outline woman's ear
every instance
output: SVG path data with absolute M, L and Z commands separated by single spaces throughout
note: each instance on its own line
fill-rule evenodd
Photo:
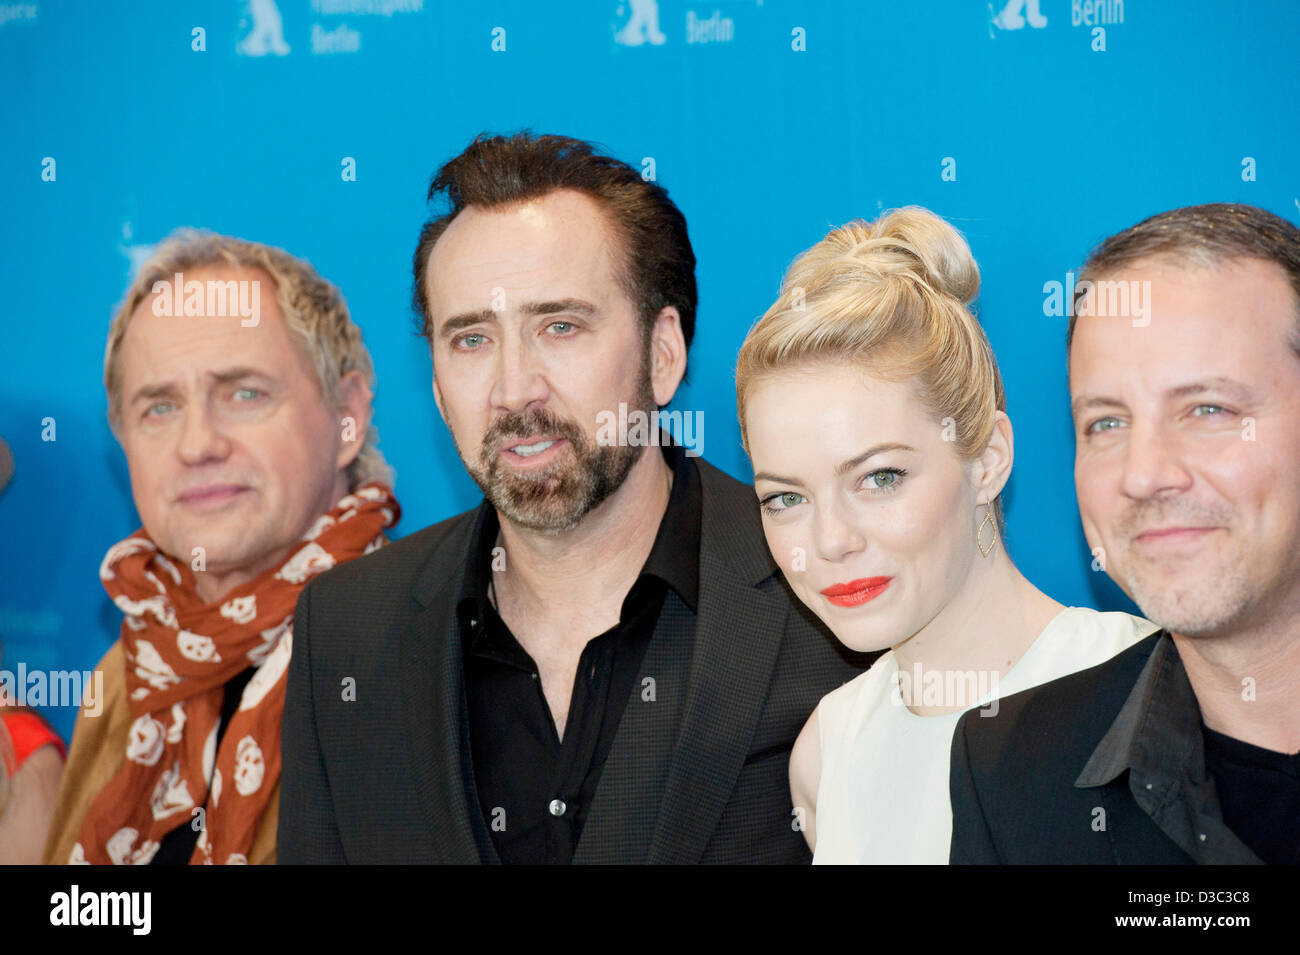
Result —
M 991 504 L 1003 490 L 1009 478 L 1014 458 L 1014 440 L 1012 427 L 1008 414 L 999 410 L 996 414 L 993 432 L 984 450 L 976 460 L 971 470 L 972 482 L 976 491 L 978 504 Z

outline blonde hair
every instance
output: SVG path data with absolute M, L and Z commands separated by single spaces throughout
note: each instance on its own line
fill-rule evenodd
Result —
M 131 317 L 158 281 L 171 281 L 175 273 L 204 267 L 221 266 L 262 270 L 273 279 L 278 304 L 288 328 L 298 336 L 316 372 L 322 395 L 331 409 L 341 408 L 339 385 L 343 376 L 353 370 L 360 372 L 373 392 L 375 381 L 372 359 L 338 289 L 318 274 L 310 264 L 275 247 L 201 230 L 179 229 L 160 243 L 139 271 L 116 310 L 109 331 L 104 368 L 109 423 L 115 434 L 120 436 L 122 389 L 120 365 L 122 345 Z M 372 422 L 364 435 L 361 451 L 346 470 L 351 490 L 373 479 L 391 486 L 394 475 L 377 446 L 378 434 Z
M 750 330 L 740 350 L 736 372 L 738 409 L 743 446 L 749 452 L 745 419 L 747 397 L 761 377 L 824 362 L 859 366 L 886 380 L 916 380 L 923 401 L 938 420 L 953 429 L 956 454 L 969 461 L 982 453 L 992 436 L 997 411 L 1005 411 L 1005 395 L 998 367 L 985 332 L 969 308 L 980 287 L 979 269 L 966 242 L 957 230 L 929 210 L 913 205 L 884 214 L 872 224 L 858 219 L 834 230 L 790 264 L 777 300 Z M 1000 498 L 991 507 L 1000 529 L 1003 525 Z

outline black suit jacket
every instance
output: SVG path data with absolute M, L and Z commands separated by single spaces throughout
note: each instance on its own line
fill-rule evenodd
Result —
M 702 488 L 699 616 L 667 601 L 639 672 L 654 679 L 654 701 L 645 700 L 640 677 L 623 714 L 576 851 L 575 863 L 807 862 L 810 857 L 801 832 L 794 828 L 787 767 L 793 742 L 822 695 L 856 675 L 867 661 L 848 654 L 792 593 L 766 550 L 753 491 L 697 458 Z M 463 682 L 462 643 L 454 609 L 467 565 L 474 510 L 432 526 L 322 575 L 303 590 L 297 607 L 284 717 L 278 860 L 284 863 L 470 863 L 498 861 L 476 798 Z
M 1173 841 L 1139 803 L 1130 788 L 1137 783 L 1128 771 L 1106 785 L 1082 787 L 1075 784 L 1126 704 L 1161 637 L 1158 632 L 1099 665 L 1002 699 L 996 717 L 980 717 L 977 710 L 963 715 L 954 734 L 950 776 L 953 824 L 950 862 L 956 864 L 1191 864 L 1194 860 Z

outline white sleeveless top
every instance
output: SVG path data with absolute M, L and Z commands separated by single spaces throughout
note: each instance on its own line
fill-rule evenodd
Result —
M 955 728 L 964 710 L 935 716 L 918 716 L 902 704 L 899 682 L 912 686 L 912 698 L 927 706 L 932 700 L 925 693 L 942 685 L 914 667 L 912 674 L 899 674 L 895 653 L 887 651 L 865 672 L 823 697 L 819 704 L 821 773 L 817 796 L 815 864 L 948 864 L 952 823 L 949 789 L 950 751 Z M 1104 662 L 1159 628 L 1153 623 L 1126 613 L 1067 607 L 1054 617 L 1030 647 L 993 688 L 989 678 L 968 678 L 964 688 L 952 683 L 949 700 L 933 699 L 935 704 L 958 705 L 966 698 L 978 706 Z

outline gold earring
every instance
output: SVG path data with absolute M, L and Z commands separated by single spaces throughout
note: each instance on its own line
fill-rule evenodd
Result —
M 987 557 L 992 550 L 997 538 L 997 534 L 996 525 L 991 518 L 989 505 L 985 505 L 985 513 L 984 518 L 977 530 L 977 545 L 983 557 Z M 992 524 L 991 539 L 987 548 L 983 545 L 982 538 L 982 533 L 986 524 Z

